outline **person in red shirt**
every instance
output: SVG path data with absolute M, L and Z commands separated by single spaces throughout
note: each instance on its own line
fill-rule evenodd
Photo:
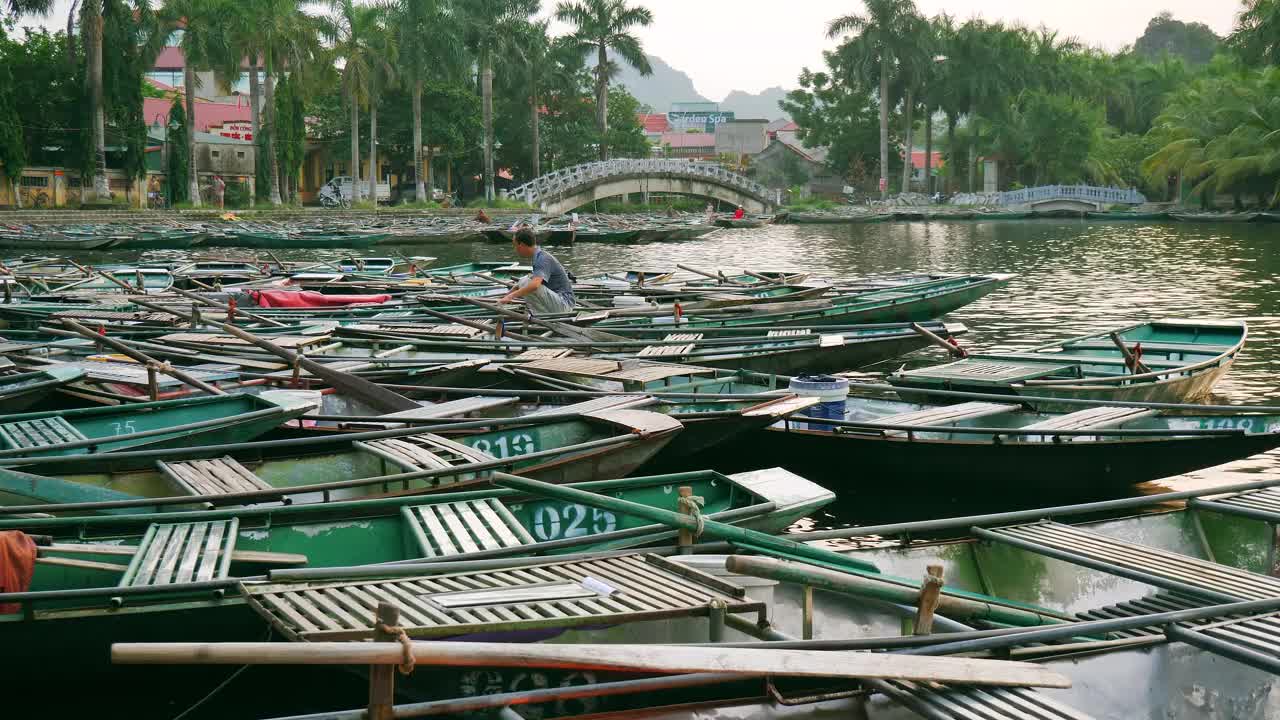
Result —
M 740 206 L 738 206 L 733 215 L 733 219 L 740 220 L 744 218 L 745 214 L 744 209 Z

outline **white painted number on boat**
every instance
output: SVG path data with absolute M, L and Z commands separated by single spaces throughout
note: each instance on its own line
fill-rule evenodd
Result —
M 134 420 L 127 420 L 122 422 L 117 421 L 112 423 L 114 434 L 117 435 L 132 434 L 138 432 L 134 424 Z
M 1253 429 L 1254 421 L 1252 418 L 1244 417 L 1242 418 L 1222 418 L 1218 419 L 1210 418 L 1203 420 L 1201 423 L 1202 428 L 1207 429 L 1236 430 L 1249 431 Z
M 524 433 L 504 434 L 492 439 L 482 438 L 467 441 L 467 445 L 500 459 L 532 453 L 537 450 L 536 443 L 533 436 Z
M 573 538 L 610 532 L 617 528 L 617 518 L 614 513 L 597 508 L 588 508 L 579 504 L 543 504 L 536 507 L 533 514 L 533 533 L 539 541 L 547 541 L 565 538 Z

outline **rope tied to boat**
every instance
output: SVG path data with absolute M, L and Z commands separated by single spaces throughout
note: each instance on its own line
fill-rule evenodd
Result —
M 170 375 L 174 369 L 171 363 L 167 361 L 156 361 L 147 363 L 146 367 L 160 374 Z
M 402 661 L 398 666 L 399 672 L 403 675 L 410 675 L 415 668 L 415 659 L 412 646 L 412 642 L 402 626 L 394 625 L 389 625 L 379 622 L 374 626 L 377 631 L 395 636 L 395 640 L 401 644 L 403 656 Z
M 679 511 L 692 517 L 697 524 L 693 532 L 695 537 L 699 537 L 703 534 L 705 527 L 705 519 L 702 513 L 702 508 L 705 504 L 705 498 L 701 496 L 690 495 L 679 496 L 677 504 Z

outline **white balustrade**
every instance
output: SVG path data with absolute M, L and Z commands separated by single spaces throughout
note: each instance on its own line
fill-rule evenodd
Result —
M 617 177 L 661 175 L 710 180 L 718 184 L 737 189 L 763 200 L 767 199 L 767 189 L 758 183 L 714 164 L 680 159 L 637 159 L 621 158 L 611 160 L 586 163 L 548 173 L 512 190 L 510 195 L 520 198 L 530 204 L 536 204 L 542 199 L 574 192 L 596 181 Z

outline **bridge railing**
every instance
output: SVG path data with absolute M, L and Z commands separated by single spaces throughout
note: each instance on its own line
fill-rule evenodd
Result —
M 603 161 L 590 162 L 548 173 L 513 189 L 509 194 L 530 204 L 537 204 L 544 198 L 559 196 L 571 192 L 597 181 L 614 177 L 645 175 L 672 175 L 697 179 L 711 180 L 719 184 L 739 190 L 762 199 L 767 198 L 768 191 L 763 185 L 711 163 L 679 159 L 632 159 L 620 158 Z
M 1100 203 L 1127 204 L 1139 205 L 1146 202 L 1145 195 L 1133 189 L 1079 185 L 1050 185 L 998 193 L 999 201 L 1001 205 L 1019 205 L 1057 199 L 1076 199 Z

